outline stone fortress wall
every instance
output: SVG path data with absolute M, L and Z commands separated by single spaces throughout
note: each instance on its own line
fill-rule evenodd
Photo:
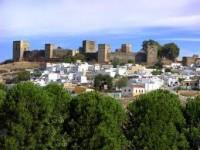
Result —
M 86 40 L 82 42 L 82 46 L 79 51 L 71 49 L 64 49 L 60 47 L 56 47 L 55 45 L 51 44 L 45 44 L 44 49 L 40 50 L 30 50 L 29 44 L 28 42 L 20 41 L 14 41 L 13 44 L 13 60 L 16 61 L 20 61 L 24 60 L 29 61 L 49 61 L 53 60 L 62 61 L 67 57 L 70 57 L 75 55 L 78 53 L 85 55 L 87 61 L 95 61 L 100 63 L 103 64 L 111 62 L 116 59 L 120 61 L 121 62 L 126 63 L 130 60 L 136 63 L 146 63 L 150 65 L 157 63 L 157 47 L 153 46 L 148 46 L 146 50 L 142 50 L 136 53 L 133 53 L 132 46 L 131 44 L 122 44 L 120 49 L 119 49 L 114 52 L 111 51 L 111 47 L 107 44 L 99 44 L 97 49 L 96 41 L 90 41 Z

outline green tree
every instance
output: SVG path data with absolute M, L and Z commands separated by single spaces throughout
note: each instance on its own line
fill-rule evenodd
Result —
M 167 91 L 161 90 L 156 90 L 158 91 L 151 92 L 147 94 L 139 96 L 137 100 L 129 105 L 127 111 L 127 121 L 125 122 L 124 129 L 125 134 L 130 143 L 129 149 L 136 150 L 140 149 L 159 150 L 174 149 L 178 149 L 182 150 L 188 148 L 188 144 L 184 134 L 182 132 L 185 122 L 181 109 L 180 103 L 178 97 L 172 94 Z
M 55 137 L 55 132 L 52 126 L 49 125 L 49 119 L 53 111 L 52 100 L 45 91 L 41 88 L 30 83 L 20 83 L 13 87 L 14 88 L 9 89 L 2 107 L 3 115 L 1 115 L 1 119 L 2 125 L 1 132 L 6 133 L 0 139 L 0 148 L 8 150 L 13 149 L 11 150 L 26 149 L 48 149 L 51 145 Z
M 100 94 L 94 92 L 90 93 L 83 94 L 73 98 L 69 105 L 68 112 L 69 114 L 65 121 L 64 126 L 65 132 L 69 137 L 69 143 L 66 149 L 77 150 L 86 150 L 84 149 L 93 150 L 102 149 L 108 150 L 112 149 L 117 150 L 121 150 L 126 145 L 126 141 L 123 135 L 121 126 L 124 119 L 125 115 L 124 111 L 122 107 L 116 100 L 109 97 L 104 96 Z
M 163 63 L 159 60 L 153 67 L 153 68 L 158 69 L 159 69 L 159 70 L 163 68 Z
M 4 102 L 6 95 L 6 91 L 1 89 L 0 90 L 0 114 L 1 112 L 2 106 Z
M 53 127 L 55 135 L 54 136 L 54 140 L 53 140 L 51 149 L 63 149 L 66 147 L 68 140 L 67 136 L 63 134 L 63 125 L 64 121 L 67 116 L 66 110 L 67 110 L 69 102 L 70 102 L 71 98 L 71 97 L 67 91 L 65 90 L 64 89 L 62 85 L 60 85 L 52 83 L 52 84 L 47 85 L 44 89 L 48 94 L 50 98 L 51 96 L 52 101 L 53 111 L 49 121 L 51 126 Z
M 76 54 L 75 56 L 67 56 L 64 60 L 64 62 L 69 63 L 74 63 L 78 60 L 85 61 L 86 59 L 84 55 L 82 54 L 78 54 L 80 53 Z
M 4 92 L 7 88 L 4 84 L 0 83 L 0 90 L 4 90 Z
M 152 75 L 161 75 L 162 73 L 162 71 L 158 69 L 157 69 L 153 71 L 152 70 Z
M 166 72 L 170 72 L 173 71 L 169 68 L 166 68 L 165 71 Z
M 118 59 L 114 59 L 112 62 L 113 67 L 115 68 L 121 64 L 121 61 Z
M 75 60 L 79 60 L 84 61 L 86 60 L 85 56 L 82 54 L 79 53 L 74 56 Z
M 128 63 L 133 64 L 135 64 L 135 61 L 132 59 L 130 59 L 129 58 Z
M 142 48 L 145 52 L 147 50 L 149 45 L 154 45 L 158 47 L 158 52 L 160 50 L 161 46 L 159 43 L 160 42 L 155 41 L 150 39 L 151 40 L 143 41 Z
M 173 61 L 179 56 L 179 52 L 180 50 L 178 46 L 174 43 L 167 43 L 169 44 L 165 44 L 161 49 L 161 51 L 159 55 L 161 56 L 159 57 L 164 57 Z
M 197 97 L 197 98 L 189 100 L 189 101 L 186 105 L 185 111 L 184 111 L 186 122 L 187 120 L 187 134 L 188 140 L 190 144 L 190 149 L 195 150 L 196 150 L 200 149 L 200 97 Z
M 22 81 L 26 81 L 30 80 L 30 76 L 31 76 L 29 71 L 23 71 L 18 73 L 16 79 L 15 77 L 15 82 L 18 83 Z
M 126 87 L 128 83 L 128 78 L 127 77 L 124 77 L 120 78 L 120 79 L 116 81 L 115 86 L 119 88 Z
M 95 76 L 94 82 L 94 86 L 96 90 L 101 91 L 107 90 L 111 90 L 113 86 L 112 80 L 114 79 L 108 75 L 104 75 L 98 74 L 100 75 Z M 107 89 L 105 89 L 105 86 L 107 86 Z

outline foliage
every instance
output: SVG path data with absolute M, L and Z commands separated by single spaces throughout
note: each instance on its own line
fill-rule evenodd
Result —
M 161 75 L 162 73 L 162 71 L 157 69 L 153 71 L 152 70 L 152 75 Z
M 115 86 L 119 88 L 126 87 L 128 83 L 128 78 L 127 77 L 124 77 L 120 78 L 120 79 L 116 81 Z
M 183 78 L 178 78 L 178 79 L 180 83 L 186 79 Z
M 59 149 L 65 147 L 66 143 L 61 143 L 64 138 L 60 130 L 62 125 L 64 121 L 64 118 L 60 118 L 59 114 L 61 103 L 58 97 L 64 100 L 65 97 L 61 94 L 59 90 L 55 89 L 57 93 L 55 96 L 53 92 L 52 94 L 51 86 L 47 87 L 45 91 L 40 87 L 36 86 L 31 83 L 21 83 L 8 90 L 6 100 L 3 105 L 3 115 L 1 115 L 2 126 L 1 131 L 6 131 L 6 133 L 0 140 L 1 145 L 0 146 L 3 149 L 10 149 L 14 150 L 21 149 Z M 65 108 L 63 106 L 62 110 Z M 51 93 L 48 93 L 49 90 Z
M 1 108 L 1 107 L 4 102 L 6 95 L 6 91 L 5 91 L 1 89 L 0 90 L 0 110 Z
M 197 98 L 189 100 L 189 101 L 186 105 L 185 112 L 185 116 L 187 123 L 187 134 L 188 140 L 190 144 L 190 148 L 194 150 L 198 150 L 200 147 L 200 97 L 197 97 Z
M 74 56 L 69 56 L 65 58 L 64 62 L 67 63 L 74 63 L 78 60 L 85 61 L 86 59 L 84 55 L 82 54 L 77 54 Z
M 113 67 L 116 68 L 118 67 L 116 66 L 123 66 L 125 64 L 123 62 L 118 59 L 114 59 L 112 62 Z
M 132 59 L 130 59 L 129 58 L 128 63 L 133 64 L 135 64 L 135 61 Z
M 185 149 L 192 149 L 197 150 L 200 146 L 200 97 L 188 100 L 186 107 L 181 108 L 178 96 L 172 94 L 167 91 L 161 90 L 154 91 L 139 97 L 127 107 L 125 115 L 125 110 L 119 102 L 112 98 L 108 97 L 96 92 L 88 93 L 72 97 L 65 91 L 61 85 L 51 84 L 45 87 L 40 87 L 28 82 L 22 82 L 8 89 L 4 86 L 0 86 L 0 149 L 10 150 L 27 149 L 53 149 L 57 150 L 64 149 L 112 149 L 116 150 L 127 149 L 151 149 L 155 150 L 176 149 L 184 150 Z M 97 87 L 102 87 L 110 76 L 99 75 Z M 122 82 L 124 85 L 125 78 L 121 78 Z
M 94 92 L 80 95 L 72 99 L 69 105 L 69 114 L 65 121 L 64 126 L 65 131 L 69 138 L 69 143 L 67 149 L 75 150 L 76 149 L 83 150 L 87 149 L 91 150 L 100 149 L 110 149 L 119 150 L 123 149 L 126 140 L 123 135 L 121 127 L 125 114 L 123 109 L 121 105 L 113 98 L 104 96 L 100 94 Z
M 107 90 L 111 90 L 113 86 L 112 80 L 114 79 L 108 75 L 104 75 L 98 74 L 100 75 L 95 76 L 94 82 L 94 86 L 96 90 L 101 91 Z M 107 86 L 107 89 L 105 89 L 105 86 Z
M 18 73 L 16 78 L 15 79 L 15 83 L 18 83 L 22 81 L 26 81 L 30 80 L 30 72 L 26 71 L 23 71 Z
M 53 145 L 53 148 L 61 149 L 65 147 L 66 147 L 68 140 L 67 136 L 63 134 L 61 134 L 63 131 L 63 124 L 65 119 L 67 115 L 66 111 L 68 107 L 68 105 L 71 99 L 71 97 L 67 91 L 65 90 L 64 89 L 62 85 L 60 85 L 52 83 L 52 84 L 47 85 L 44 89 L 52 99 L 52 105 L 54 106 L 53 111 L 53 112 L 50 119 L 50 123 L 55 129 L 55 138 L 52 145 Z
M 147 68 L 160 70 L 163 68 L 163 63 L 159 60 L 155 65 L 151 66 L 150 66 Z
M 152 92 L 147 94 L 139 96 L 139 98 L 128 106 L 127 117 L 128 118 L 124 126 L 124 131 L 127 138 L 130 142 L 129 149 L 137 150 L 138 149 L 149 149 L 158 150 L 175 149 L 179 149 L 183 150 L 188 148 L 188 144 L 182 130 L 185 124 L 185 121 L 181 109 L 180 103 L 177 96 L 169 93 L 168 91 L 159 90 Z
M 165 71 L 166 72 L 171 72 L 171 69 L 170 68 L 166 68 Z
M 5 85 L 1 83 L 0 84 L 0 90 L 6 90 L 7 89 Z
M 154 66 L 155 69 L 162 69 L 163 67 L 163 63 L 160 61 L 158 61 Z
M 158 51 L 159 51 L 161 47 L 159 43 L 160 42 L 155 41 L 150 39 L 151 40 L 143 41 L 142 47 L 144 48 L 142 48 L 145 52 L 147 50 L 149 45 L 154 45 L 158 47 Z
M 40 70 L 35 70 L 34 73 L 31 74 L 31 76 L 37 78 L 41 77 L 42 73 Z
M 46 93 L 42 91 L 42 89 L 29 83 L 22 83 L 24 84 L 19 84 L 9 90 L 7 95 L 6 100 L 3 106 L 3 110 L 4 114 L 2 118 L 4 125 L 3 125 L 6 130 L 6 135 L 3 139 L 1 147 L 4 149 L 39 149 L 44 148 L 48 145 L 49 141 L 49 137 L 53 134 L 50 129 L 51 128 L 46 127 L 48 124 L 48 119 L 52 110 L 50 97 Z
M 173 61 L 179 56 L 179 52 L 180 50 L 178 46 L 174 43 L 167 43 L 169 44 L 165 44 L 161 49 L 161 51 L 159 55 L 161 56 L 159 57 L 164 57 Z

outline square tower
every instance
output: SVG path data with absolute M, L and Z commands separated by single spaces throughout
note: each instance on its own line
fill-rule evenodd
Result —
M 55 45 L 51 44 L 45 44 L 45 57 L 46 59 L 50 59 L 53 58 L 53 52 L 55 48 Z
M 132 50 L 132 45 L 130 44 L 122 44 L 121 48 L 121 52 L 128 53 L 130 53 Z
M 86 40 L 84 41 L 83 42 L 83 48 L 82 46 L 83 50 L 83 53 L 96 53 L 97 52 L 96 45 L 95 41 L 92 41 Z
M 147 60 L 146 58 L 147 62 L 147 65 L 151 66 L 156 64 L 158 61 L 157 57 L 158 55 L 158 46 L 157 45 L 153 45 L 152 43 L 152 45 L 148 44 L 147 47 L 146 54 Z
M 29 42 L 21 40 L 22 41 L 13 41 L 13 60 L 16 61 L 22 61 L 24 58 L 24 53 L 25 51 L 29 51 L 30 47 L 29 49 Z
M 111 49 L 109 45 L 105 44 L 99 44 L 98 47 L 98 62 L 101 63 L 108 63 L 109 62 L 108 57 L 108 53 L 109 53 Z

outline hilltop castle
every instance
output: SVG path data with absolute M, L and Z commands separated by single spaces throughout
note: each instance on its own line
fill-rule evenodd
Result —
M 85 56 L 87 61 L 96 62 L 100 63 L 101 64 L 106 64 L 113 61 L 117 60 L 123 63 L 133 62 L 138 63 L 143 63 L 149 65 L 153 65 L 158 62 L 157 61 L 158 48 L 156 45 L 148 44 L 145 49 L 143 49 L 140 51 L 136 53 L 133 52 L 131 44 L 122 44 L 121 47 L 114 52 L 112 52 L 110 45 L 106 44 L 98 44 L 98 46 L 97 46 L 95 41 L 92 41 L 86 40 L 82 42 L 82 46 L 78 50 L 68 49 L 64 49 L 60 47 L 56 47 L 55 45 L 51 44 L 45 44 L 44 49 L 38 50 L 31 50 L 30 47 L 29 43 L 26 41 L 14 41 L 13 44 L 13 60 L 16 61 L 47 61 L 63 61 L 66 59 L 65 58 L 74 56 L 78 54 L 81 54 Z

